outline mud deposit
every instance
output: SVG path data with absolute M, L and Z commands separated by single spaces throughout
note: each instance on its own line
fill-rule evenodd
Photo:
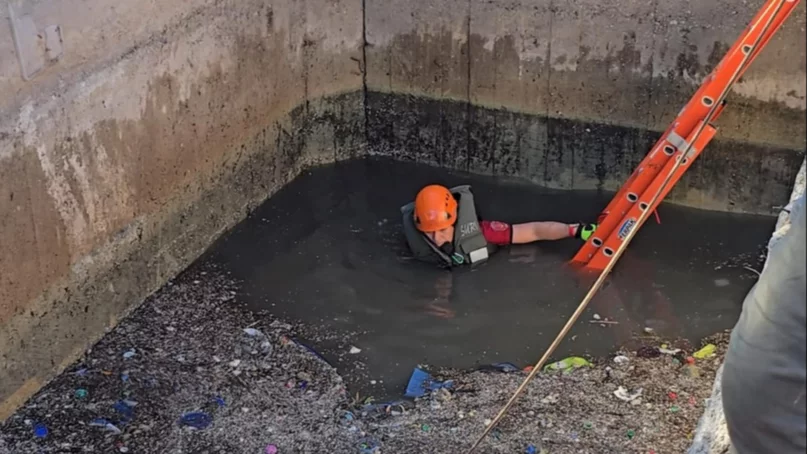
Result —
M 419 188 L 428 183 L 472 184 L 481 216 L 512 223 L 534 220 L 593 221 L 611 198 L 594 192 L 545 191 L 519 181 L 451 173 L 426 166 L 375 159 L 343 163 L 309 171 L 280 191 L 246 220 L 214 244 L 202 261 L 220 265 L 242 282 L 241 295 L 250 308 L 341 333 L 356 333 L 355 346 L 362 351 L 354 355 L 328 342 L 314 342 L 316 348 L 338 368 L 353 390 L 386 398 L 399 396 L 413 368 L 420 363 L 464 369 L 505 361 L 521 365 L 534 363 L 585 294 L 589 284 L 565 265 L 582 243 L 575 239 L 506 248 L 481 267 L 447 272 L 410 260 L 400 228 L 400 206 L 410 201 Z M 744 296 L 758 276 L 750 269 L 761 269 L 763 252 L 776 218 L 733 215 L 664 205 L 659 210 L 660 225 L 653 219 L 644 227 L 620 262 L 607 285 L 557 352 L 558 356 L 607 354 L 650 327 L 658 335 L 694 341 L 734 325 Z M 596 323 L 595 315 L 611 323 Z
M 413 401 L 388 406 L 345 391 L 344 383 L 335 370 L 294 340 L 303 330 L 269 316 L 260 316 L 245 310 L 234 283 L 223 270 L 208 266 L 191 269 L 148 300 L 80 360 L 42 390 L 0 428 L 0 453 L 264 453 L 268 452 L 291 453 L 462 453 L 483 429 L 486 420 L 493 418 L 525 373 L 434 371 L 436 379 L 454 378 L 455 386 Z M 627 351 L 619 364 L 609 357 L 568 373 L 540 373 L 507 417 L 477 452 L 498 453 L 540 452 L 559 453 L 682 453 L 701 413 L 727 340 L 719 335 L 716 356 L 696 361 L 699 376 L 684 373 L 685 355 L 693 350 L 683 343 L 684 353 L 665 355 L 654 348 L 641 350 L 643 358 Z M 183 427 L 182 416 L 202 411 L 209 418 L 204 428 Z M 356 339 L 323 332 L 321 338 L 345 347 Z M 641 388 L 641 396 L 627 403 L 613 394 L 621 385 L 633 395 Z M 655 347 L 662 341 L 646 335 L 636 342 Z

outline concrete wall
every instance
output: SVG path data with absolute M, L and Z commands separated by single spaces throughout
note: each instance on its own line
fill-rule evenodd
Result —
M 761 6 L 763 0 L 738 1 L 526 0 L 414 2 L 403 0 L 366 3 L 368 145 L 373 152 L 484 173 L 523 177 L 546 186 L 571 189 L 618 189 Z M 667 199 L 702 208 L 772 214 L 787 198 L 792 180 L 802 160 L 805 146 L 805 7 L 802 2 L 737 86 L 719 122 L 719 135 Z
M 32 47 L 20 46 L 28 68 L 42 66 L 30 80 L 24 80 L 11 32 L 9 10 L 0 4 L 0 241 L 0 419 L 78 355 L 122 315 L 191 262 L 224 229 L 232 225 L 307 164 L 348 158 L 362 152 L 364 129 L 361 62 L 362 52 L 362 13 L 360 0 L 129 0 L 42 0 L 11 4 L 18 32 L 30 33 Z M 60 26 L 63 54 L 51 59 L 39 38 L 51 24 Z

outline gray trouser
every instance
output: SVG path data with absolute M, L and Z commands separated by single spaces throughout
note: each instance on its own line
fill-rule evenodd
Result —
M 734 454 L 775 454 L 804 453 L 807 449 L 807 407 L 805 403 L 807 340 L 807 299 L 805 275 L 805 216 L 804 195 L 793 206 L 790 229 L 770 251 L 767 265 L 756 284 L 746 296 L 740 318 L 733 331 L 725 361 L 722 383 L 723 405 Z

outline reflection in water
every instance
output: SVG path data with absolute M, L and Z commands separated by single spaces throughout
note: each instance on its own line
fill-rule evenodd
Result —
M 576 239 L 507 247 L 479 267 L 445 271 L 409 259 L 401 229 L 399 209 L 425 184 L 436 182 L 449 185 L 471 183 L 483 217 L 516 223 L 534 220 L 591 221 L 609 199 L 590 192 L 552 192 L 509 181 L 446 173 L 434 168 L 382 161 L 357 161 L 311 171 L 280 191 L 250 217 L 218 241 L 203 259 L 219 262 L 243 283 L 243 298 L 255 309 L 268 309 L 278 315 L 345 332 L 362 332 L 357 340 L 372 378 L 383 380 L 388 392 L 398 392 L 417 363 L 464 368 L 494 362 L 533 363 L 572 313 L 595 278 L 582 276 L 566 262 L 582 244 Z M 743 297 L 757 277 L 742 266 L 758 267 L 760 252 L 776 219 L 705 212 L 664 205 L 660 208 L 662 223 L 649 222 L 638 235 L 584 315 L 556 354 L 604 354 L 649 326 L 663 336 L 683 336 L 695 339 L 734 325 Z M 595 314 L 611 324 L 589 323 Z M 329 345 L 316 345 L 328 356 Z

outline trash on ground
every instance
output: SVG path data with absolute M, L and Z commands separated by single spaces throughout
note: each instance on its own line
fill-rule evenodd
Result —
M 404 396 L 411 398 L 421 397 L 430 391 L 436 390 L 442 388 L 451 388 L 454 384 L 453 380 L 441 381 L 434 380 L 432 376 L 427 372 L 419 368 L 415 368 L 411 375 Z
M 694 378 L 696 378 L 700 376 L 700 371 L 698 367 L 692 364 L 688 364 L 683 367 L 683 373 L 687 376 Z
M 592 363 L 582 357 L 572 356 L 556 362 L 550 364 L 544 367 L 544 371 L 559 370 L 565 371 L 575 369 L 581 367 L 591 367 Z
M 451 400 L 453 396 L 451 392 L 446 388 L 440 388 L 433 392 L 435 398 L 443 402 Z
M 129 359 L 135 356 L 136 354 L 135 349 L 130 349 L 132 350 L 127 351 L 123 354 L 123 358 L 125 359 Z
M 654 358 L 659 357 L 661 353 L 659 349 L 655 347 L 651 346 L 644 346 L 639 348 L 636 353 L 637 357 L 642 358 Z
M 637 389 L 634 393 L 629 393 L 627 389 L 622 386 L 618 386 L 620 387 L 614 391 L 614 395 L 621 400 L 628 402 L 634 401 L 641 396 L 643 392 L 642 388 Z
M 136 406 L 136 402 L 132 401 L 124 400 L 120 400 L 115 403 L 112 407 L 114 409 L 120 414 L 122 423 L 127 423 L 133 418 L 134 414 L 134 406 Z
M 245 328 L 244 331 L 248 336 L 253 337 L 265 337 L 265 336 L 260 330 L 253 328 Z
M 553 393 L 548 395 L 541 400 L 541 403 L 546 404 L 554 404 L 558 402 L 559 398 L 557 394 Z
M 711 356 L 715 354 L 716 346 L 713 344 L 708 344 L 696 352 L 692 354 L 693 357 L 699 359 L 704 359 Z
M 626 364 L 631 360 L 626 356 L 622 355 L 618 355 L 612 360 L 617 364 Z
M 191 413 L 188 413 L 182 416 L 180 420 L 180 425 L 185 426 L 189 426 L 200 430 L 205 428 L 209 426 L 212 422 L 212 418 L 207 414 L 203 412 L 195 412 Z
M 357 354 L 361 352 L 362 350 L 352 345 L 349 351 L 350 354 Z
M 266 454 L 276 454 L 278 453 L 278 449 L 275 445 L 271 444 L 270 444 L 266 446 L 265 451 Z
M 487 365 L 479 366 L 476 370 L 485 371 L 496 371 L 500 372 L 507 373 L 517 372 L 521 370 L 520 368 L 511 363 L 507 362 L 496 363 Z
M 74 395 L 75 397 L 79 399 L 83 399 L 87 397 L 89 393 L 86 389 L 80 388 L 75 390 Z
M 37 423 L 34 427 L 33 432 L 34 430 L 34 436 L 37 438 L 44 438 L 48 436 L 49 431 L 47 426 L 41 423 Z
M 375 440 L 371 438 L 364 438 L 359 444 L 359 449 L 361 454 L 377 454 L 381 452 L 380 448 L 379 443 Z
M 101 418 L 95 418 L 90 424 L 90 426 L 97 427 L 101 427 L 111 432 L 116 434 L 120 434 L 121 430 L 115 425 L 105 419 Z

